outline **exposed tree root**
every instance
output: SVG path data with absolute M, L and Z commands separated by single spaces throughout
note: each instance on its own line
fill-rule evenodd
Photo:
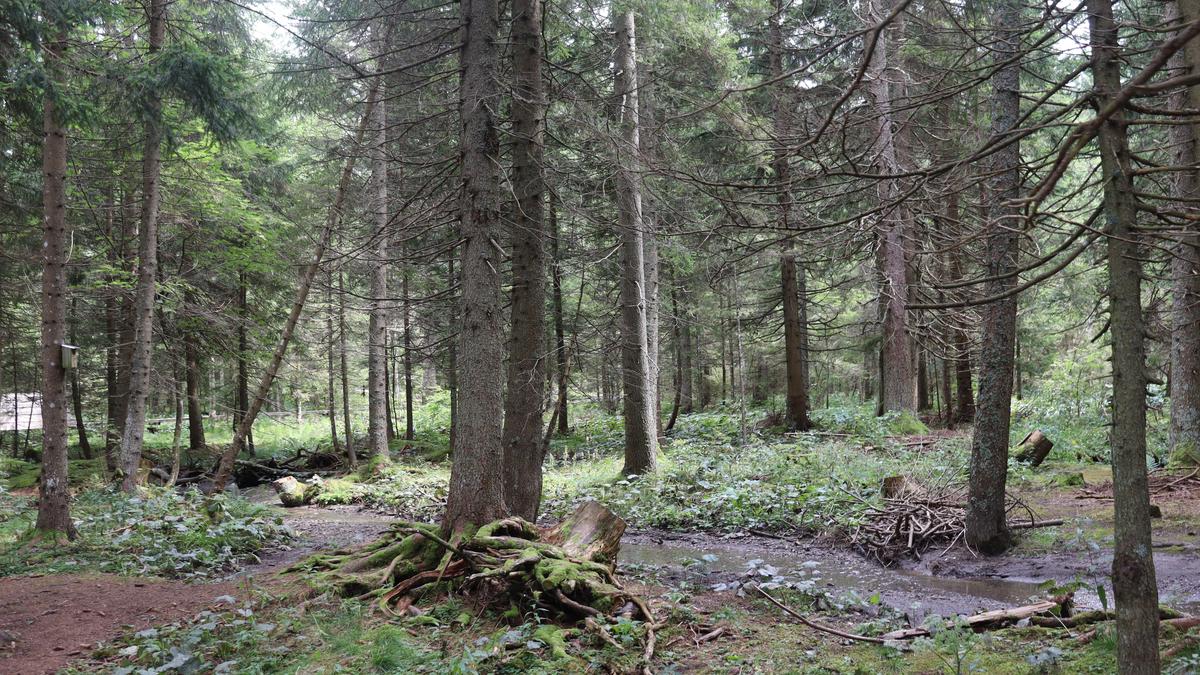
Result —
M 286 571 L 311 573 L 310 584 L 316 589 L 329 590 L 340 596 L 375 601 L 380 609 L 391 616 L 405 612 L 426 592 L 461 592 L 485 599 L 488 604 L 510 610 L 509 616 L 522 616 L 532 611 L 566 623 L 584 626 L 610 616 L 626 616 L 644 621 L 643 661 L 648 664 L 654 653 L 656 623 L 650 608 L 642 599 L 624 590 L 612 570 L 625 522 L 595 502 L 587 502 L 556 528 L 544 531 L 521 518 L 508 518 L 482 526 L 472 534 L 462 534 L 447 542 L 435 526 L 410 522 L 399 523 L 380 539 L 362 547 L 309 557 Z

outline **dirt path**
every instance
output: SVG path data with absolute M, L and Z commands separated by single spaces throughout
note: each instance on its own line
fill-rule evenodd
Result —
M 39 675 L 53 673 L 91 652 L 98 642 L 110 640 L 127 633 L 191 617 L 224 601 L 248 596 L 251 585 L 314 551 L 363 543 L 387 529 L 394 518 L 349 507 L 320 508 L 304 507 L 279 510 L 298 538 L 287 548 L 266 552 L 261 559 L 214 583 L 172 581 L 154 578 L 130 578 L 111 575 L 63 575 L 0 578 L 0 630 L 17 636 L 15 649 L 5 650 L 0 639 L 0 673 L 7 675 Z M 253 494 L 249 496 L 265 502 L 266 496 Z
M 0 671 L 9 675 L 37 675 L 54 672 L 90 652 L 95 643 L 132 630 L 138 630 L 188 617 L 221 602 L 221 596 L 238 596 L 242 592 L 235 583 L 195 584 L 157 579 L 137 579 L 106 575 L 55 575 L 36 577 L 13 577 L 0 579 L 0 631 L 10 632 L 17 637 L 15 650 L 0 653 Z

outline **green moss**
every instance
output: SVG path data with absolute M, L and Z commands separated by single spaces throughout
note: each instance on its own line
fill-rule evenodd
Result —
M 565 636 L 563 630 L 551 624 L 543 624 L 534 630 L 533 635 L 533 639 L 538 641 L 550 648 L 552 656 L 556 659 L 564 659 L 568 658 Z
M 314 504 L 325 505 L 350 504 L 357 500 L 361 493 L 361 486 L 352 480 L 335 478 L 323 481 L 315 496 L 311 500 Z
M 31 488 L 36 486 L 40 477 L 41 466 L 38 464 L 8 457 L 0 459 L 0 487 L 11 490 Z M 105 464 L 102 458 L 94 459 L 73 459 L 69 461 L 68 468 L 69 483 L 73 487 L 102 484 L 105 479 Z
M 911 411 L 901 411 L 897 412 L 890 412 L 885 416 L 888 432 L 893 435 L 906 436 L 927 434 L 929 431 L 928 427 Z

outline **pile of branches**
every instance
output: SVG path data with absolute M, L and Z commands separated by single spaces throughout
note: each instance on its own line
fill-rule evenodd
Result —
M 470 535 L 445 538 L 437 526 L 413 522 L 398 523 L 380 539 L 364 546 L 315 555 L 289 568 L 286 572 L 307 572 L 311 588 L 376 603 L 380 610 L 389 616 L 415 615 L 423 612 L 415 605 L 451 593 L 465 594 L 484 605 L 490 605 L 518 618 L 532 610 L 567 624 L 577 624 L 604 637 L 604 619 L 619 616 L 644 621 L 643 661 L 646 665 L 653 656 L 657 625 L 649 607 L 641 598 L 625 590 L 614 573 L 616 556 L 626 523 L 597 502 L 585 502 L 558 526 L 544 530 L 520 518 L 506 518 L 483 526 Z
M 849 544 L 865 556 L 887 567 L 907 558 L 919 559 L 931 549 L 949 550 L 964 537 L 966 528 L 965 492 L 963 488 L 930 490 L 905 477 L 885 478 L 881 503 L 863 502 L 868 506 L 858 525 L 846 533 Z M 1062 524 L 1062 521 L 1039 521 L 1033 511 L 1025 503 L 1011 495 L 1007 495 L 1007 513 L 1024 510 L 1029 521 L 1009 522 L 1009 528 L 1022 529 Z

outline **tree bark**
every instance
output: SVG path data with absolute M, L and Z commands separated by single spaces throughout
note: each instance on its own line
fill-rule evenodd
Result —
M 203 413 L 200 397 L 200 384 L 201 376 L 195 336 L 184 336 L 183 343 L 184 350 L 185 382 L 188 421 L 189 449 L 195 451 L 206 447 Z M 184 298 L 185 307 L 189 309 L 193 306 L 194 300 L 190 291 L 187 291 Z
M 1017 303 L 1016 297 L 1008 297 L 986 305 L 980 353 L 978 412 L 972 441 L 968 503 L 966 515 L 966 540 L 973 547 L 987 554 L 1001 553 L 1013 544 L 1006 522 L 1005 491 L 1009 453 L 1009 436 L 1013 382 Z M 1021 159 L 1019 142 L 1011 142 L 993 155 L 987 192 L 994 201 L 989 211 L 986 251 L 987 273 L 992 280 L 985 286 L 985 296 L 1008 294 L 1017 285 L 1018 233 L 1023 217 L 1019 204 Z M 1021 20 L 1019 3 L 1015 0 L 1001 0 L 995 7 L 991 22 L 995 58 L 999 65 L 992 77 L 992 137 L 998 138 L 1010 133 L 1019 121 L 1020 88 Z
M 624 475 L 652 473 L 656 465 L 656 433 L 654 410 L 654 392 L 648 352 L 646 292 L 641 204 L 640 161 L 640 132 L 637 85 L 635 20 L 631 11 L 616 17 L 615 93 L 619 99 L 621 136 L 617 146 L 617 182 L 618 222 L 622 253 L 621 308 L 622 373 L 625 450 Z
M 805 329 L 801 321 L 803 297 L 800 292 L 798 261 L 793 249 L 795 239 L 791 232 L 791 213 L 793 205 L 790 170 L 786 147 L 789 130 L 789 88 L 784 73 L 784 44 L 782 27 L 784 6 L 784 0 L 773 0 L 773 9 L 769 29 L 769 67 L 772 80 L 774 129 L 772 165 L 777 204 L 777 226 L 783 237 L 780 261 L 786 385 L 786 402 L 784 424 L 789 431 L 807 431 L 811 426 L 808 416 L 808 385 L 806 374 L 804 339 Z
M 342 398 L 343 429 L 345 440 L 345 450 L 351 467 L 357 466 L 357 455 L 354 442 L 351 422 L 348 366 L 347 361 L 347 326 L 345 314 L 345 284 L 344 273 L 339 270 L 338 275 L 338 331 L 341 391 Z
M 1182 231 L 1176 241 L 1171 262 L 1172 292 L 1172 312 L 1170 390 L 1170 447 L 1172 462 L 1195 465 L 1200 462 L 1200 220 L 1186 220 L 1179 225 Z M 1200 195 L 1200 180 L 1194 167 L 1200 160 L 1200 123 L 1171 125 L 1169 133 L 1171 144 L 1175 149 L 1172 197 L 1178 200 L 1176 208 L 1196 217 Z M 1200 71 L 1200 40 L 1194 39 L 1172 57 L 1173 76 Z M 1175 111 L 1200 108 L 1200 85 L 1194 85 L 1172 93 L 1169 106 Z M 1200 4 L 1193 0 L 1176 0 L 1172 17 L 1184 24 L 1200 19 Z
M 403 324 L 403 332 L 404 352 L 403 359 L 405 402 L 406 425 L 404 438 L 408 441 L 415 440 L 413 368 L 412 352 L 413 346 L 412 336 L 411 315 L 410 272 L 406 270 L 402 280 L 404 309 Z
M 1146 467 L 1146 386 L 1144 329 L 1141 304 L 1141 264 L 1135 239 L 1137 207 L 1132 176 L 1132 163 L 1127 136 L 1127 118 L 1120 109 L 1102 124 L 1098 133 L 1108 238 L 1109 306 L 1112 347 L 1112 392 L 1113 424 L 1111 433 L 1114 501 L 1114 552 L 1112 576 L 1117 612 L 1116 630 L 1118 668 L 1123 675 L 1159 673 L 1158 628 L 1158 592 L 1152 554 L 1150 505 Z M 1121 88 L 1121 53 L 1111 0 L 1088 0 L 1094 94 L 1101 109 L 1110 104 Z
M 460 96 L 462 201 L 460 206 L 461 274 L 460 387 L 455 441 L 447 507 L 441 528 L 448 534 L 455 534 L 506 515 L 503 486 L 502 403 L 503 353 L 502 310 L 499 269 L 499 139 L 496 118 L 499 102 L 497 37 L 499 20 L 497 0 L 463 0 L 461 4 L 464 32 L 461 60 Z
M 67 140 L 65 128 L 57 99 L 64 76 L 61 60 L 67 48 L 66 30 L 60 30 L 44 44 L 45 65 L 49 83 L 43 102 L 42 196 L 43 200 L 41 359 L 42 372 L 41 405 L 43 440 L 36 530 L 50 536 L 74 538 L 75 532 L 69 511 L 71 493 L 68 481 L 66 372 L 61 359 L 62 346 L 66 338 L 67 250 L 70 234 L 66 211 Z
M 81 452 L 84 458 L 89 460 L 93 458 L 93 453 L 86 429 L 82 401 L 82 392 L 78 367 L 71 370 L 71 398 L 77 433 Z M 71 310 L 69 334 L 70 342 L 74 345 L 78 345 L 76 334 L 76 326 L 77 320 L 76 307 L 77 299 L 72 297 L 70 302 Z
M 133 318 L 134 334 L 130 374 L 129 399 L 121 445 L 121 489 L 129 493 L 136 487 L 144 437 L 148 395 L 150 390 L 150 371 L 152 366 L 153 322 L 156 292 L 158 223 L 162 128 L 162 103 L 156 93 L 148 97 L 142 168 L 143 186 L 139 239 L 139 259 Z M 163 46 L 165 37 L 167 0 L 150 0 L 148 7 L 148 57 L 152 62 Z
M 543 163 L 544 145 L 542 128 L 545 109 L 542 74 L 542 0 L 512 0 L 512 64 L 514 81 L 512 94 L 513 148 L 512 182 L 516 203 L 510 234 L 512 265 L 511 315 L 508 372 L 502 440 L 504 451 L 504 499 L 510 513 L 535 522 L 541 500 L 543 459 L 542 424 L 546 377 L 545 332 L 545 269 L 543 207 L 544 191 Z
M 387 252 L 389 215 L 388 210 L 387 127 L 385 84 L 381 78 L 375 78 L 381 80 L 374 85 L 374 103 L 372 129 L 375 138 L 370 145 L 370 156 L 372 163 L 370 204 L 374 215 L 369 247 L 372 260 L 370 271 L 370 308 L 367 338 L 368 368 L 368 445 L 366 451 L 370 456 L 388 458 L 387 359 L 387 314 L 386 303 L 388 280 Z
M 882 306 L 881 377 L 881 411 L 915 411 L 915 383 L 906 310 L 908 296 L 907 267 L 905 240 L 908 235 L 910 216 L 906 205 L 900 203 L 900 187 L 895 179 L 877 180 L 877 194 L 880 212 L 878 227 L 878 257 L 881 274 L 880 301 Z M 866 68 L 867 88 L 873 103 L 876 123 L 876 143 L 873 149 L 875 170 L 884 175 L 901 174 L 893 131 L 893 104 L 888 75 L 888 54 L 892 50 L 886 28 L 881 31 Z M 869 0 L 867 25 L 879 25 L 889 12 L 884 0 Z
M 326 339 L 327 361 L 327 413 L 329 417 L 332 449 L 335 454 L 341 454 L 342 449 L 337 426 L 337 406 L 335 363 L 335 332 L 334 328 L 333 285 L 332 271 L 327 269 L 326 274 Z
M 560 435 L 569 434 L 568 367 L 568 357 L 566 349 L 564 312 L 562 290 L 562 261 L 560 255 L 560 232 L 557 216 L 557 194 L 551 190 L 549 197 L 549 220 L 551 232 L 550 240 L 552 263 L 552 300 L 554 320 L 556 367 L 557 411 L 556 415 L 557 430 Z

